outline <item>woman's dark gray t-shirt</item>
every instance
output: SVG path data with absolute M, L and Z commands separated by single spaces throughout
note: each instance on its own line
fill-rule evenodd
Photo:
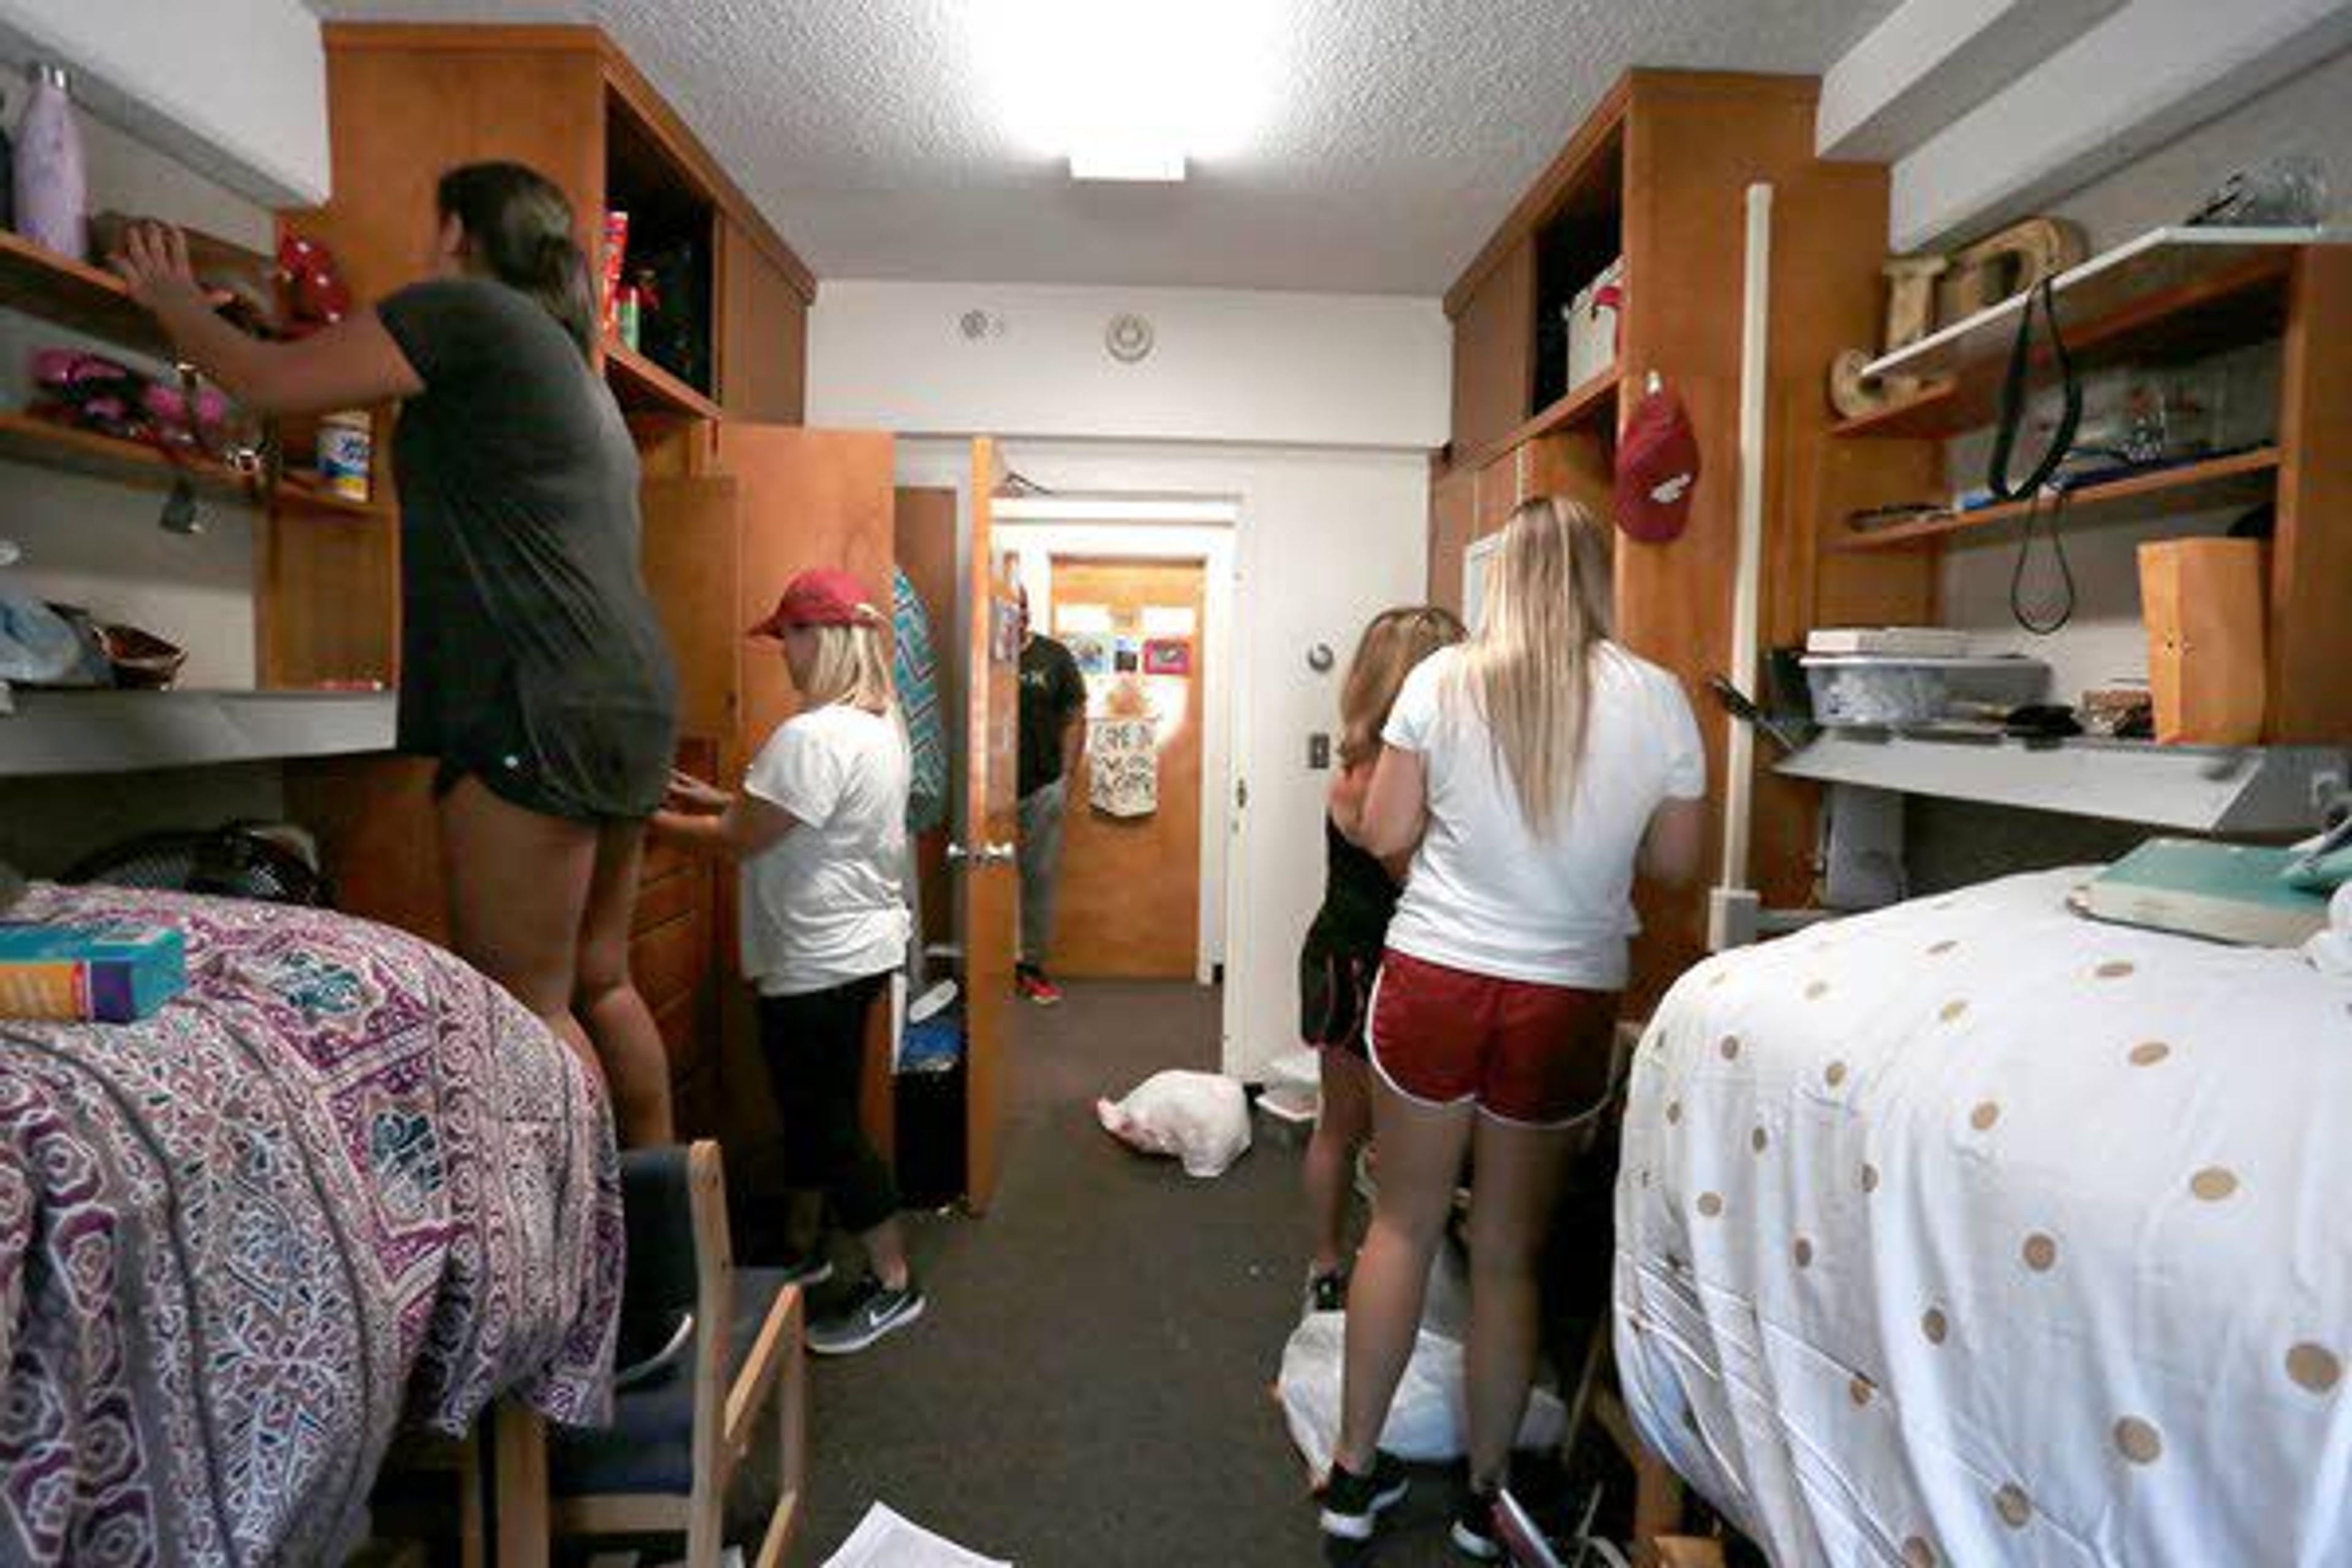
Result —
M 412 285 L 382 302 L 378 313 L 425 388 L 402 406 L 393 452 L 402 510 L 403 638 L 398 747 L 438 758 L 447 772 L 475 775 L 504 799 L 544 814 L 587 820 L 644 817 L 659 805 L 674 752 L 677 683 L 663 630 L 641 577 L 637 451 L 611 394 L 562 329 L 528 295 L 490 280 L 451 279 Z

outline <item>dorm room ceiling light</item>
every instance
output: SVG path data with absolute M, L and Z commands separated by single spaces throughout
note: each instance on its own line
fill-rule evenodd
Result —
M 1004 121 L 1024 153 L 1066 160 L 1072 178 L 1082 181 L 1181 182 L 1192 160 L 1231 155 L 1244 143 L 1259 119 L 1271 64 L 1276 6 L 1264 0 L 994 0 L 972 10 L 985 75 Z

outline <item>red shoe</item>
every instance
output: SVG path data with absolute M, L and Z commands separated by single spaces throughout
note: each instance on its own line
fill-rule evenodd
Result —
M 1017 994 L 1035 1005 L 1048 1006 L 1059 1005 L 1063 999 L 1063 993 L 1039 968 L 1024 965 L 1016 970 L 1015 983 Z

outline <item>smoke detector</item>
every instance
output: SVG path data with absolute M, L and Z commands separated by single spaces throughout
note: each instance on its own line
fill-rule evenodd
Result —
M 1131 364 L 1140 362 L 1151 353 L 1154 345 L 1154 331 L 1149 321 L 1138 314 L 1123 313 L 1113 317 L 1106 327 L 1105 344 L 1109 355 L 1119 363 Z

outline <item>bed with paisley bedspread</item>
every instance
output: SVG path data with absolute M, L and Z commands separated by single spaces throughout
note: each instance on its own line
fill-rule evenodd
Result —
M 327 912 L 125 889 L 35 886 L 10 919 L 176 925 L 187 937 L 189 989 L 152 1019 L 129 1026 L 0 1023 L 0 1563 L 205 1564 L 332 1562 L 360 1530 L 375 1470 L 403 1423 L 461 1433 L 496 1395 L 512 1394 L 562 1425 L 603 1421 L 624 1256 L 611 1113 L 600 1089 L 567 1050 L 504 993 L 446 952 L 391 930 Z

